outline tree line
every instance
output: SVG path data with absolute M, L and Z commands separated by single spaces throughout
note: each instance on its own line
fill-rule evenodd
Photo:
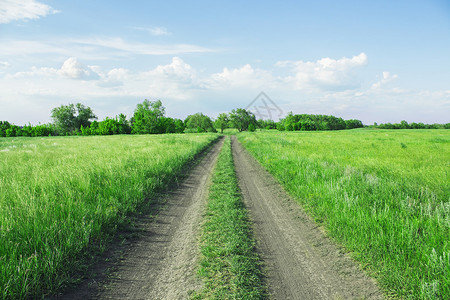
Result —
M 201 113 L 190 115 L 184 120 L 165 116 L 165 108 L 160 100 L 154 101 L 145 100 L 138 104 L 130 120 L 123 113 L 113 118 L 107 117 L 102 121 L 97 121 L 97 117 L 93 112 L 91 108 L 79 103 L 66 105 L 62 105 L 51 110 L 52 123 L 46 124 L 19 126 L 10 123 L 6 121 L 0 121 L 0 137 L 9 137 L 24 136 L 28 137 L 49 136 L 84 135 L 145 134 L 182 133 L 188 133 L 217 132 L 217 127 L 222 133 L 225 128 L 233 127 L 241 131 L 249 129 L 255 131 L 257 124 L 255 116 L 250 112 L 244 109 L 236 109 L 228 114 L 222 114 L 214 121 L 208 116 Z
M 450 129 L 450 123 L 440 124 L 436 123 L 432 124 L 416 123 L 415 122 L 409 123 L 407 121 L 403 120 L 399 123 L 384 123 L 380 124 L 374 123 L 374 125 L 367 126 L 370 127 L 382 129 Z
M 234 128 L 240 131 L 254 131 L 258 128 L 263 129 L 276 129 L 280 131 L 312 131 L 352 129 L 365 127 L 361 121 L 354 119 L 346 120 L 330 115 L 298 114 L 289 113 L 286 117 L 276 122 L 272 120 L 257 120 L 254 114 L 247 110 L 240 108 L 234 109 L 229 113 L 222 113 L 214 120 L 202 113 L 191 114 L 184 120 L 165 116 L 165 108 L 160 100 L 153 101 L 145 100 L 137 105 L 132 117 L 128 119 L 124 114 L 120 114 L 113 118 L 106 117 L 103 121 L 97 121 L 97 117 L 90 108 L 80 103 L 59 106 L 51 110 L 52 123 L 35 125 L 18 126 L 5 121 L 0 121 L 0 137 L 7 137 L 24 136 L 28 137 L 47 136 L 82 135 L 147 134 L 182 133 L 221 132 L 228 128 Z M 374 124 L 367 127 L 386 129 L 450 129 L 450 123 L 440 124 L 407 123 L 405 120 L 398 123 Z
M 364 127 L 363 123 L 359 120 L 353 119 L 347 120 L 337 117 L 330 115 L 299 114 L 293 114 L 291 111 L 286 117 L 282 119 L 277 123 L 268 125 L 276 127 L 279 131 L 295 131 L 338 130 L 360 128 Z

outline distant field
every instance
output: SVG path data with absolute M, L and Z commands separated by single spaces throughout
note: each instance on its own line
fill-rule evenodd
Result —
M 79 263 L 87 247 L 102 248 L 109 233 L 114 232 L 116 227 L 126 221 L 126 214 L 135 211 L 137 206 L 146 200 L 156 189 L 161 187 L 191 159 L 218 136 L 214 134 L 146 135 L 37 138 L 0 138 L 0 288 L 1 298 L 39 297 L 44 293 L 55 290 L 65 283 L 70 272 L 79 269 Z
M 351 130 L 347 131 L 305 132 L 269 132 L 241 133 L 236 136 L 262 165 L 280 181 L 291 195 L 325 227 L 329 234 L 351 251 L 353 256 L 377 279 L 385 289 L 399 296 L 409 298 L 446 298 L 450 293 L 450 187 L 449 183 L 450 157 L 450 130 Z

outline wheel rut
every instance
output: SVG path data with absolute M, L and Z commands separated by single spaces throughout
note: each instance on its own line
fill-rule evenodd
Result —
M 271 299 L 384 299 L 374 280 L 368 277 L 363 271 L 359 269 L 357 264 L 329 239 L 305 213 L 297 203 L 288 197 L 286 193 L 279 184 L 243 147 L 236 138 L 232 136 L 232 148 L 236 171 L 245 204 L 254 223 L 254 228 L 258 251 L 263 261 L 264 270 Z
M 211 176 L 224 140 L 220 138 L 201 159 L 199 163 L 190 170 L 186 178 L 173 189 L 163 193 L 160 197 L 165 197 L 164 201 L 159 201 L 158 213 L 153 216 L 138 217 L 137 226 L 138 237 L 117 253 L 105 259 L 115 261 L 107 266 L 107 275 L 92 279 L 82 284 L 75 290 L 55 299 L 188 299 L 190 291 L 201 288 L 201 282 L 196 275 L 199 252 L 198 243 L 200 226 L 207 199 Z M 96 269 L 106 271 L 105 267 L 100 266 Z

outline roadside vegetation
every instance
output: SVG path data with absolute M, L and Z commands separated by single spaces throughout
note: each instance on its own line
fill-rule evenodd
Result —
M 0 138 L 0 299 L 39 298 L 59 290 L 67 284 L 74 272 L 81 272 L 86 258 L 94 252 L 102 251 L 117 227 L 126 224 L 128 215 L 147 203 L 156 190 L 161 188 L 178 173 L 184 165 L 216 138 L 217 134 L 187 135 L 131 135 L 90 137 Z
M 260 269 L 260 261 L 255 249 L 255 241 L 252 236 L 251 224 L 246 209 L 243 204 L 237 181 L 231 152 L 230 139 L 227 138 L 220 154 L 214 172 L 211 185 L 205 220 L 202 226 L 201 247 L 201 254 L 199 274 L 203 279 L 204 285 L 202 290 L 194 293 L 192 299 L 264 299 L 265 290 Z
M 386 291 L 402 298 L 423 299 L 446 299 L 450 293 L 450 190 L 449 181 L 450 133 L 446 130 L 376 130 L 359 129 L 350 131 L 320 132 L 273 132 L 241 133 L 236 136 L 250 152 L 286 189 L 326 230 L 337 242 L 345 246 L 367 271 L 375 277 Z

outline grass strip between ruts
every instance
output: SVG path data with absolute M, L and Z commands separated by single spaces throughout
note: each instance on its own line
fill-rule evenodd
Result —
M 214 171 L 210 188 L 205 220 L 202 226 L 200 268 L 198 272 L 204 283 L 202 290 L 194 293 L 192 299 L 203 299 L 207 298 L 218 299 L 260 299 L 265 297 L 266 289 L 263 283 L 259 257 L 255 250 L 255 243 L 248 214 L 242 200 L 236 176 L 231 152 L 230 139 L 227 138 L 220 154 Z

